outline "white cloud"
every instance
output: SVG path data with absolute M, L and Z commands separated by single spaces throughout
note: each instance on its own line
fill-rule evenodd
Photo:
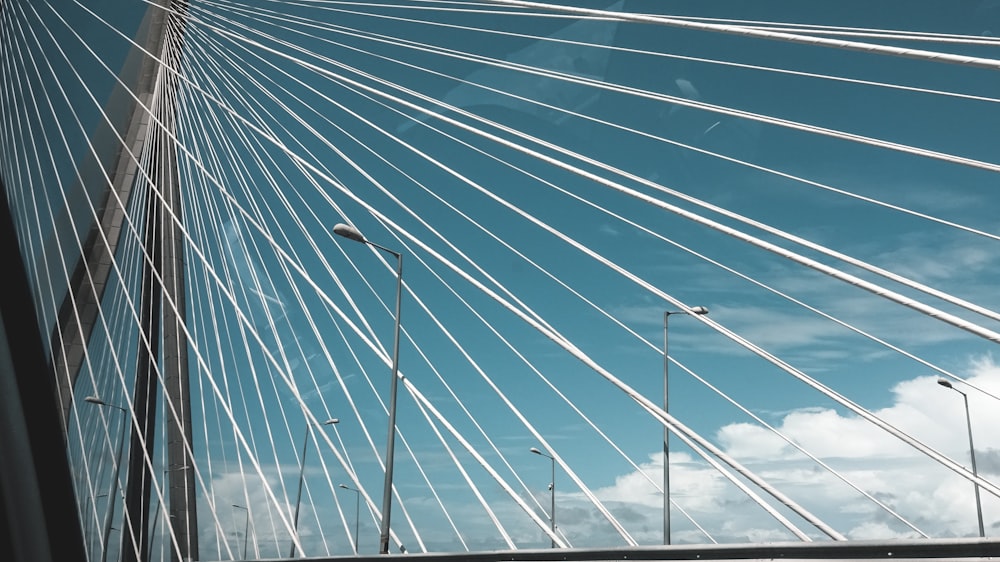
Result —
M 971 483 L 850 413 L 814 408 L 789 411 L 781 417 L 775 426 L 931 537 L 974 536 L 978 531 Z M 919 537 L 918 533 L 771 433 L 749 424 L 730 424 L 717 429 L 716 444 L 775 487 L 851 540 L 884 540 Z M 704 460 L 679 447 L 671 453 L 671 496 L 678 506 L 672 512 L 672 537 L 675 544 L 791 542 L 797 538 Z M 962 396 L 936 384 L 936 376 L 920 376 L 895 385 L 892 404 L 874 413 L 964 465 L 968 461 L 968 445 Z M 621 474 L 605 487 L 592 490 L 639 544 L 652 545 L 662 542 L 662 461 L 657 450 L 637 470 Z M 236 548 L 242 537 L 243 513 L 227 506 L 247 502 L 253 506 L 251 552 L 259 542 L 261 556 L 287 556 L 288 537 L 268 505 L 262 486 L 233 474 L 216 473 L 212 486 L 230 548 Z M 968 380 L 954 383 L 956 388 L 969 391 L 978 458 L 989 459 L 979 465 L 983 474 L 995 479 L 1000 435 L 990 430 L 1000 422 L 996 399 L 972 389 L 976 386 L 994 394 L 1000 391 L 1000 368 L 988 357 L 970 364 Z M 556 492 L 558 529 L 575 548 L 625 546 L 625 541 L 582 493 L 560 476 Z M 328 490 L 315 489 L 298 527 L 308 554 L 319 555 L 328 547 L 334 552 L 347 555 L 353 532 L 353 501 L 339 512 L 333 497 L 346 501 Z M 463 547 L 431 497 L 414 497 L 412 488 L 404 491 L 407 507 L 429 551 L 462 551 Z M 481 506 L 471 500 L 447 503 L 450 514 L 472 551 L 508 548 Z M 513 501 L 494 490 L 488 503 L 519 548 L 546 548 L 550 540 Z M 378 527 L 362 505 L 362 545 L 370 553 Z M 987 527 L 1000 521 L 1000 502 L 985 490 L 982 495 Z M 393 524 L 412 553 L 419 550 L 400 511 Z M 795 525 L 818 541 L 829 539 L 786 509 L 777 507 Z M 540 487 L 532 505 L 542 520 L 548 522 L 549 493 Z M 295 482 L 296 466 L 281 467 L 286 483 Z M 760 496 L 778 507 L 778 501 L 755 489 Z M 270 470 L 268 479 L 277 482 L 277 470 Z M 712 535 L 707 537 L 694 522 Z
M 923 232 L 907 234 L 890 250 L 876 256 L 875 260 L 884 267 L 901 275 L 925 282 L 959 279 L 975 280 L 977 276 L 996 268 L 998 264 L 991 240 L 982 239 L 971 242 L 965 238 L 946 239 Z M 927 259 L 928 248 L 934 248 L 934 259 Z
M 792 410 L 784 415 L 776 426 L 855 484 L 931 537 L 974 536 L 978 531 L 971 483 L 854 415 L 827 409 Z M 851 540 L 886 540 L 920 537 L 919 533 L 766 430 L 746 424 L 731 424 L 718 429 L 717 443 L 752 471 Z M 705 461 L 681 449 L 671 452 L 671 496 L 678 506 L 672 512 L 672 542 L 677 544 L 785 542 L 798 539 Z M 874 413 L 964 465 L 969 457 L 962 397 L 936 384 L 936 377 L 922 376 L 900 383 L 893 388 L 894 404 Z M 610 485 L 593 491 L 640 545 L 654 545 L 662 542 L 662 461 L 657 450 L 637 470 L 620 475 Z M 625 542 L 582 493 L 563 482 L 556 494 L 558 528 L 574 547 L 624 546 Z M 973 392 L 972 406 L 978 458 L 1000 449 L 1000 437 L 987 429 L 1000 423 L 1000 409 L 995 408 L 995 399 Z M 511 503 L 491 503 L 520 548 L 546 548 L 549 539 Z M 989 358 L 972 363 L 967 383 L 994 392 L 1000 385 L 1000 369 Z M 469 537 L 496 535 L 476 505 L 454 514 Z M 775 499 L 751 486 L 757 494 L 773 505 L 799 529 L 816 540 L 830 540 L 822 532 L 780 506 Z M 984 492 L 983 503 L 987 526 L 1000 520 L 1000 503 Z M 536 500 L 547 511 L 549 493 L 540 489 Z M 489 548 L 505 548 L 501 543 L 489 543 Z M 701 525 L 711 537 L 697 529 Z
M 784 416 L 776 428 L 931 537 L 974 536 L 978 533 L 972 483 L 854 414 L 814 408 L 791 411 Z M 914 538 L 919 534 L 806 457 L 782 439 L 762 427 L 741 423 L 719 428 L 716 439 L 725 451 L 851 540 Z M 793 540 L 788 532 L 704 462 L 679 451 L 671 456 L 671 497 L 719 542 L 767 542 Z M 969 466 L 968 444 L 964 405 L 961 396 L 936 384 L 936 376 L 921 376 L 900 383 L 893 388 L 894 403 L 874 414 L 965 466 Z M 997 399 L 975 389 L 994 394 L 1000 393 L 1000 367 L 988 357 L 971 362 L 968 379 L 953 386 L 969 394 L 977 457 L 989 460 L 979 464 L 981 476 L 997 476 L 993 461 L 1000 449 L 1000 433 L 991 430 L 1000 423 Z M 618 477 L 612 485 L 598 492 L 602 500 L 640 510 L 645 516 L 647 525 L 636 525 L 640 542 L 653 545 L 660 540 L 661 495 L 645 477 L 635 472 Z M 706 542 L 706 537 L 674 510 L 672 518 L 673 542 Z M 983 512 L 987 527 L 1000 522 L 1000 502 L 983 490 Z M 642 468 L 655 483 L 662 480 L 662 465 L 655 453 Z M 566 528 L 570 538 L 585 536 L 588 541 L 601 532 L 593 529 Z M 820 540 L 826 538 L 794 515 L 790 517 L 799 528 Z

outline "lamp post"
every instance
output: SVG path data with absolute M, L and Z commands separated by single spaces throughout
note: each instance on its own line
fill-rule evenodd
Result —
M 970 451 L 972 471 L 974 476 L 978 478 L 970 414 L 967 394 L 954 387 L 951 382 L 946 379 L 941 378 L 936 382 L 940 385 L 960 393 L 963 397 L 967 422 Z M 980 537 L 985 537 L 985 534 L 980 495 L 979 486 L 978 482 L 974 482 L 975 497 L 977 509 L 978 525 Z
M 400 337 L 400 316 L 402 289 L 402 254 L 367 240 L 355 227 L 340 223 L 333 227 L 333 233 L 355 241 L 366 244 L 395 256 L 397 260 L 397 267 L 396 276 L 397 280 L 395 310 L 394 342 L 393 346 L 392 369 L 389 405 L 388 434 L 386 452 L 382 512 L 379 554 L 388 554 L 392 492 L 392 485 L 394 458 L 395 428 Z
M 556 526 L 555 519 L 555 461 L 554 457 L 541 451 L 535 447 L 531 447 L 530 452 L 550 459 L 552 468 L 551 479 L 549 486 L 551 500 L 550 515 L 550 527 L 552 535 L 551 542 L 551 548 L 556 548 L 555 538 L 555 530 Z
M 247 543 L 249 528 L 249 511 L 248 507 L 243 506 L 235 504 L 232 504 L 232 507 L 246 511 L 246 519 L 244 535 L 244 540 L 242 560 L 246 560 L 247 552 Z
M 671 544 L 670 515 L 669 451 L 669 444 L 670 432 L 666 424 L 663 429 L 663 544 L 667 545 Z M 669 382 L 668 333 L 669 317 L 674 314 L 694 314 L 701 315 L 708 314 L 708 308 L 701 306 L 695 306 L 688 310 L 676 311 L 665 311 L 663 319 L 664 346 L 663 351 L 663 410 L 669 413 Z
M 303 444 L 300 465 L 300 470 L 297 497 L 293 520 L 293 532 L 297 534 L 297 527 L 301 502 L 307 446 L 310 434 L 310 427 L 307 422 Z M 289 557 L 294 558 L 295 554 L 296 544 L 293 536 Z M 332 418 L 322 423 L 326 425 L 338 424 L 340 419 Z
M 105 498 L 106 504 L 106 509 L 109 510 L 110 508 L 110 494 L 106 493 L 101 493 L 93 496 L 93 502 L 95 506 L 95 510 L 98 502 L 101 498 Z M 103 537 L 102 542 L 103 544 Z M 95 520 L 96 522 L 96 517 Z
M 107 560 L 108 543 L 117 494 L 115 492 L 118 488 L 118 480 L 120 472 L 121 459 L 126 426 L 121 431 L 116 449 L 114 475 L 112 481 L 111 488 L 109 492 L 108 507 L 105 519 L 102 540 L 102 562 Z M 86 402 L 93 404 L 117 409 L 122 412 L 124 418 L 128 418 L 128 412 L 123 408 L 114 404 L 110 404 L 102 400 L 96 396 L 92 395 L 84 398 Z
M 155 540 L 160 513 L 163 509 L 163 506 L 159 504 L 159 498 L 157 498 L 158 504 L 154 512 L 154 516 L 152 526 L 150 533 L 151 540 Z M 168 473 L 179 470 L 185 470 L 191 467 L 187 465 L 183 465 L 178 467 L 163 469 L 164 480 L 166 480 Z
M 355 530 L 354 537 L 354 546 L 355 554 L 358 555 L 358 535 L 359 523 L 360 491 L 341 483 L 339 484 L 339 488 L 355 492 L 356 498 Z

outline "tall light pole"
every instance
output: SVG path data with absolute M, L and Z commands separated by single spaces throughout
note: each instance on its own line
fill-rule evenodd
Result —
M 248 507 L 243 506 L 235 504 L 232 504 L 232 507 L 246 511 L 246 519 L 244 536 L 244 540 L 242 560 L 246 560 L 247 554 L 247 543 L 249 528 L 249 511 Z
M 385 471 L 379 553 L 387 555 L 390 535 L 390 524 L 395 434 L 396 426 L 395 422 L 396 414 L 397 392 L 400 334 L 400 318 L 402 287 L 402 254 L 367 240 L 357 228 L 340 223 L 333 227 L 333 233 L 355 241 L 366 244 L 395 256 L 397 260 L 397 268 L 396 275 L 397 279 L 395 311 L 394 342 L 393 346 L 392 369 L 389 405 L 388 435 L 386 448 Z
M 307 446 L 310 434 L 310 427 L 307 422 L 303 444 L 300 465 L 300 470 L 297 497 L 293 520 L 293 532 L 297 535 L 297 527 L 301 502 Z M 294 558 L 295 554 L 296 544 L 293 535 L 289 557 Z M 338 424 L 340 419 L 332 418 L 322 423 L 326 425 Z
M 96 510 L 96 505 L 100 498 L 106 498 L 106 508 L 105 521 L 107 521 L 111 512 L 111 494 L 107 493 L 101 493 L 93 496 L 93 500 Z M 105 522 L 105 524 L 101 526 L 105 528 L 101 532 L 106 534 L 110 529 Z M 102 545 L 106 545 L 106 542 L 102 534 Z M 107 556 L 102 554 L 102 559 L 103 561 Z
M 358 555 L 358 535 L 359 523 L 360 491 L 341 483 L 339 487 L 343 489 L 349 490 L 354 492 L 356 496 L 356 507 L 355 522 L 354 545 L 355 554 Z
M 160 512 L 162 511 L 164 506 L 158 500 L 156 509 L 154 511 L 154 516 L 152 526 L 150 533 L 150 541 L 155 540 L 158 526 L 158 521 L 160 517 Z M 190 467 L 187 465 L 183 465 L 178 467 L 163 469 L 164 481 L 166 481 L 169 473 L 178 470 L 186 470 Z
M 670 431 L 664 424 L 663 433 L 663 544 L 667 545 L 671 544 L 670 513 L 669 450 Z M 669 413 L 669 379 L 668 334 L 669 317 L 674 314 L 694 314 L 701 315 L 708 314 L 708 308 L 701 306 L 695 306 L 688 310 L 676 311 L 665 311 L 663 319 L 664 346 L 663 351 L 663 410 Z
M 120 472 L 121 460 L 124 439 L 127 427 L 127 425 L 122 428 L 116 448 L 114 474 L 108 496 L 108 507 L 105 519 L 102 540 L 102 562 L 107 561 L 108 544 L 115 504 L 118 495 L 118 480 Z M 124 419 L 128 420 L 128 412 L 123 408 L 114 404 L 110 404 L 102 400 L 96 396 L 92 395 L 84 398 L 86 402 L 97 405 L 111 408 L 115 408 L 122 412 Z
M 555 527 L 556 529 L 555 515 L 555 461 L 554 457 L 541 451 L 535 447 L 531 447 L 530 452 L 550 459 L 552 468 L 551 471 L 551 481 L 549 486 L 551 502 L 550 513 L 550 527 L 552 535 L 551 542 L 551 548 L 556 548 L 555 538 Z
M 971 420 L 967 394 L 954 387 L 951 382 L 946 379 L 940 378 L 937 382 L 942 386 L 953 390 L 959 393 L 963 396 L 967 423 L 970 451 L 972 471 L 974 476 L 978 477 L 973 439 Z M 979 486 L 978 482 L 974 482 L 975 499 L 977 508 L 978 524 L 980 537 L 985 537 L 985 534 L 980 495 Z

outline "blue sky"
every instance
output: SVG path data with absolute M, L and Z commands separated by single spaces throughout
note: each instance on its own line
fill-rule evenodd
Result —
M 448 173 L 379 136 L 318 97 L 329 117 L 442 198 L 654 344 L 660 343 L 663 301 L 482 194 L 488 190 L 685 303 L 709 306 L 712 319 L 761 345 L 867 408 L 894 408 L 896 385 L 928 374 L 927 369 L 864 342 L 674 248 L 492 160 L 493 155 L 727 265 L 956 371 L 968 372 L 970 359 L 989 352 L 991 345 L 740 242 L 589 182 L 445 124 L 440 129 L 488 153 L 473 152 L 419 126 L 403 127 L 404 140 L 443 163 Z M 336 58 L 412 87 L 642 177 L 894 271 L 900 271 L 990 307 L 990 294 L 977 292 L 993 267 L 989 243 L 882 209 L 658 143 L 522 101 L 517 102 L 445 80 L 338 49 Z M 873 148 L 642 99 L 423 55 L 385 48 L 389 56 L 682 143 L 686 143 L 988 231 L 995 230 L 995 220 L 988 211 L 990 175 Z M 482 39 L 482 53 L 550 69 L 596 75 L 606 81 L 937 150 L 987 157 L 971 139 L 985 134 L 994 114 L 980 102 L 943 102 L 932 96 L 802 78 L 786 78 L 616 52 L 492 39 Z M 377 180 L 594 360 L 652 400 L 660 394 L 661 357 L 434 200 L 395 171 L 384 170 Z M 406 250 L 406 282 L 450 330 L 460 329 L 460 342 L 585 481 L 606 485 L 630 472 L 544 386 L 416 263 L 427 254 L 383 231 L 349 202 L 342 216 L 379 243 Z M 849 77 L 978 93 L 994 78 L 975 71 L 933 68 L 912 62 L 663 28 L 579 24 L 547 33 L 575 40 L 611 40 L 617 45 Z M 445 270 L 442 274 L 489 321 L 621 446 L 641 462 L 656 451 L 657 424 L 578 361 Z M 851 420 L 843 409 L 688 318 L 675 318 L 671 345 L 678 359 L 778 426 L 792 411 L 828 408 Z M 407 299 L 403 323 L 448 382 L 476 413 L 499 403 L 455 348 L 437 336 L 425 312 Z M 683 376 L 674 375 L 672 413 L 706 436 L 729 435 L 729 424 L 745 422 L 746 417 Z M 351 190 L 450 258 L 455 257 L 358 174 L 321 158 Z M 500 408 L 479 421 L 505 445 L 521 470 L 546 475 L 545 459 L 517 456 L 535 442 Z M 443 387 L 409 344 L 402 347 L 407 378 L 450 411 Z M 349 93 L 321 92 L 392 131 L 403 119 Z M 592 512 L 580 511 L 580 526 L 592 520 L 593 530 L 570 535 L 574 545 L 599 544 L 611 540 Z M 814 14 L 808 22 L 893 27 L 892 14 L 860 24 L 845 6 L 845 15 Z M 382 298 L 391 296 L 391 276 L 358 263 Z M 400 23 L 374 29 L 380 33 L 422 35 L 423 25 Z M 733 18 L 785 19 L 780 6 L 757 13 L 725 13 Z M 435 44 L 467 50 L 463 36 L 442 35 Z M 644 541 L 656 537 L 657 525 L 646 512 Z M 383 169 L 372 155 L 361 154 L 367 173 Z M 388 334 L 390 318 L 383 314 L 374 333 Z M 845 508 L 813 504 L 829 518 Z M 340 148 L 351 142 L 332 132 L 325 137 Z M 425 494 L 426 485 L 412 480 L 411 494 Z M 930 11 L 923 14 L 923 29 L 937 21 Z M 417 444 L 442 453 L 416 432 Z M 788 537 L 772 530 L 756 531 L 770 538 Z M 417 426 L 415 409 L 400 414 Z M 622 182 L 649 196 L 650 187 Z
M 252 4 L 268 11 L 251 16 L 222 4 L 192 2 L 189 71 L 179 133 L 186 211 L 193 369 L 207 429 L 195 439 L 208 465 L 202 481 L 217 505 L 250 504 L 261 556 L 289 543 L 269 507 L 292 502 L 305 417 L 342 420 L 309 448 L 307 513 L 299 525 L 306 552 L 347 552 L 355 499 L 336 484 L 358 485 L 379 506 L 385 417 L 374 394 L 387 391 L 388 367 L 365 340 L 391 346 L 394 262 L 330 232 L 336 222 L 355 224 L 370 240 L 404 253 L 402 374 L 547 518 L 549 461 L 528 452 L 543 437 L 563 461 L 556 479 L 561 531 L 574 547 L 624 544 L 566 472 L 569 467 L 643 545 L 662 541 L 658 491 L 548 386 L 548 380 L 656 483 L 661 476 L 660 423 L 580 357 L 584 356 L 655 404 L 662 400 L 662 314 L 680 304 L 709 307 L 709 319 L 676 315 L 670 319 L 670 356 L 890 504 L 933 538 L 975 533 L 970 485 L 723 335 L 728 329 L 962 464 L 968 456 L 960 397 L 933 383 L 940 373 L 775 294 L 781 292 L 967 381 L 982 474 L 999 473 L 992 428 L 1000 374 L 991 357 L 994 343 L 720 231 L 726 227 L 995 330 L 989 320 L 735 220 L 740 215 L 996 311 L 996 172 L 774 125 L 764 119 L 782 119 L 992 163 L 999 112 L 995 96 L 997 72 L 956 65 L 649 24 L 427 10 L 427 3 L 374 6 Z M 678 420 L 760 473 L 850 538 L 905 538 L 913 532 L 870 507 L 677 365 L 671 365 L 671 408 Z M 664 15 L 956 34 L 987 39 L 1000 31 L 996 2 L 743 2 L 590 1 L 560 4 Z M 721 542 L 793 540 L 675 439 L 673 498 Z M 399 428 L 474 549 L 505 547 L 406 387 L 401 389 Z M 408 451 L 397 456 L 396 482 L 429 550 L 461 549 Z M 546 547 L 550 540 L 450 436 L 447 441 L 521 547 Z M 997 47 L 832 35 L 837 38 L 995 58 Z M 534 74 L 469 58 L 482 57 L 601 82 L 603 88 Z M 81 394 L 128 395 L 99 365 Z M 203 536 L 239 537 L 243 513 L 226 510 Z M 675 542 L 707 541 L 675 511 Z M 63 9 L 121 45 L 94 17 L 67 1 Z M 393 527 L 411 551 L 419 541 L 396 510 Z M 374 518 L 362 515 L 362 553 L 376 544 Z M 524 319 L 536 315 L 570 343 L 561 346 Z M 691 107 L 695 102 L 762 116 L 753 120 Z M 913 215 L 917 212 L 990 234 L 985 237 Z M 995 496 L 982 498 L 990 524 L 1000 516 Z M 949 92 L 965 98 L 863 83 L 858 80 Z M 520 306 L 520 317 L 479 286 Z M 489 384 L 495 385 L 529 424 L 505 406 Z M 261 474 L 270 482 L 278 501 L 262 493 Z M 497 448 L 480 436 L 464 405 Z M 324 548 L 317 539 L 321 523 L 330 537 Z M 421 95 L 453 106 L 444 112 Z M 386 43 L 384 36 L 425 44 Z M 478 123 L 472 114 L 510 128 Z M 513 130 L 552 144 L 538 145 Z

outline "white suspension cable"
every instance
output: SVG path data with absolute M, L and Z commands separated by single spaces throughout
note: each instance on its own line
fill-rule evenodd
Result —
M 746 235 L 715 221 L 701 218 L 678 207 L 662 202 L 655 202 L 660 207 L 787 258 L 796 262 L 914 309 L 995 342 L 1000 343 L 1000 334 L 915 300 L 825 265 L 752 236 Z M 317 73 L 384 98 L 516 150 L 624 192 L 631 192 L 638 198 L 652 202 L 650 198 L 605 179 L 506 140 L 485 131 L 472 127 L 433 111 L 370 87 L 303 60 L 294 58 L 249 39 L 220 29 L 221 33 L 283 57 Z M 548 148 L 606 169 L 611 167 L 552 144 L 470 114 L 453 106 L 450 110 L 486 123 L 522 138 L 526 138 Z M 654 182 L 615 170 L 620 174 L 645 184 L 665 189 Z M 444 107 L 444 103 L 404 88 L 407 93 Z
M 960 55 L 866 43 L 760 30 L 740 26 L 702 23 L 666 17 L 591 9 L 520 0 L 484 0 L 491 3 L 507 6 L 550 10 L 557 12 L 608 18 L 670 26 L 679 28 L 722 33 L 802 44 L 924 60 L 934 62 L 942 62 L 995 70 L 1000 70 L 1000 60 Z

